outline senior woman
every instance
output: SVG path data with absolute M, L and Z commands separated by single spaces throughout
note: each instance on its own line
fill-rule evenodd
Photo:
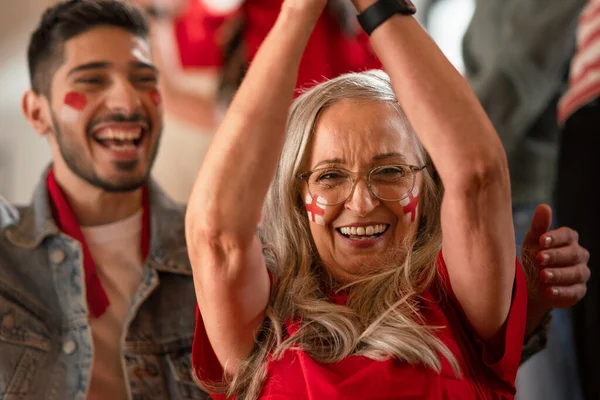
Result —
M 263 44 L 212 143 L 196 181 L 187 214 L 186 230 L 200 311 L 193 351 L 194 370 L 200 383 L 211 392 L 241 399 L 337 399 L 483 399 L 512 398 L 525 327 L 527 298 L 525 276 L 516 259 L 507 164 L 501 143 L 472 91 L 412 16 L 408 0 L 354 0 L 364 28 L 372 30 L 371 41 L 388 75 L 380 71 L 345 75 L 317 86 L 299 97 L 289 113 L 301 53 L 327 0 L 285 0 L 277 22 Z M 262 209 L 261 237 L 256 232 Z

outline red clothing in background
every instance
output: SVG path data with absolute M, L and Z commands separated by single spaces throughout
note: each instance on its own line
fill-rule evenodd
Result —
M 559 102 L 558 111 L 558 120 L 561 125 L 565 123 L 567 119 L 583 106 L 600 96 L 600 0 L 589 0 L 580 17 L 577 29 L 577 49 L 570 66 L 569 84 L 569 88 Z
M 219 43 L 220 29 L 227 20 L 235 17 L 236 13 L 241 13 L 245 21 L 244 39 L 249 62 L 253 59 L 260 45 L 274 25 L 282 4 L 282 0 L 246 0 L 238 11 L 225 15 L 212 14 L 197 0 L 192 0 L 188 11 L 178 19 L 175 26 L 182 65 L 186 67 L 212 67 L 222 65 L 223 60 Z M 362 71 L 368 69 L 378 69 L 382 66 L 372 49 L 367 35 L 361 31 L 354 37 L 347 36 L 340 28 L 335 18 L 325 11 L 318 21 L 304 53 L 300 66 L 297 87 L 302 88 L 312 86 L 314 83 L 333 78 L 344 73 Z

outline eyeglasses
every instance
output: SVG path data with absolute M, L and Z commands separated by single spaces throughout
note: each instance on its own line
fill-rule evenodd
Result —
M 370 193 L 377 198 L 384 201 L 400 201 L 407 197 L 414 187 L 417 173 L 423 170 L 425 166 L 420 167 L 411 165 L 396 164 L 375 167 L 367 172 L 353 172 L 342 168 L 332 167 L 320 168 L 298 175 L 298 178 L 307 182 L 310 195 L 318 203 L 324 206 L 332 206 L 346 202 L 353 193 L 358 177 L 364 177 Z

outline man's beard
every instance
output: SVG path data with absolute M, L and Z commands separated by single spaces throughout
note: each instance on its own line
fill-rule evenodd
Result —
M 64 133 L 60 127 L 54 112 L 51 112 L 55 135 L 60 153 L 68 168 L 76 175 L 91 185 L 101 189 L 106 192 L 113 193 L 131 192 L 141 187 L 146 184 L 149 178 L 151 170 L 158 152 L 158 148 L 160 141 L 162 126 L 160 127 L 157 140 L 152 151 L 147 169 L 141 177 L 137 177 L 121 182 L 116 182 L 100 178 L 95 171 L 91 161 L 85 159 L 85 152 L 79 151 L 78 146 L 68 139 L 69 135 Z M 133 161 L 113 161 L 113 165 L 119 170 L 125 172 L 131 171 L 135 169 L 139 163 L 138 159 Z M 120 116 L 110 119 L 118 122 L 122 122 L 126 120 L 139 119 L 139 117 L 127 118 Z M 86 129 L 86 136 L 91 137 L 90 133 L 90 125 Z M 148 132 L 152 132 L 152 127 L 150 123 Z M 148 137 L 144 140 L 150 140 Z

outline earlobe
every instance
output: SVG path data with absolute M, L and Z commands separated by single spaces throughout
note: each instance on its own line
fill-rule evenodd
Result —
M 48 116 L 44 109 L 45 100 L 43 96 L 30 89 L 24 93 L 21 103 L 22 112 L 32 127 L 39 135 L 44 136 L 51 132 L 52 125 Z

